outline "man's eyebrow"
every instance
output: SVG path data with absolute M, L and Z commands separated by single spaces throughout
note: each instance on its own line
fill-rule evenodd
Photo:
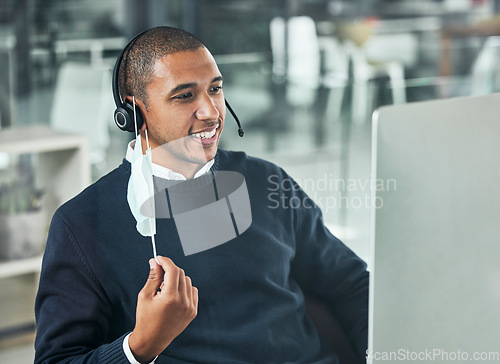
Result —
M 179 91 L 193 87 L 197 86 L 197 84 L 195 83 L 187 83 L 185 84 L 181 84 L 173 88 L 170 92 L 170 94 L 173 94 Z
M 197 83 L 184 83 L 186 84 L 181 84 L 173 88 L 170 92 L 170 94 L 173 94 L 182 90 L 183 90 L 198 86 L 197 85 Z M 212 83 L 220 81 L 223 81 L 223 77 L 221 76 L 217 76 L 210 82 Z

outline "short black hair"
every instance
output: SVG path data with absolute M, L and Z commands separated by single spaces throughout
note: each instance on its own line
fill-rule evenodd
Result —
M 142 100 L 146 107 L 148 106 L 148 97 L 146 89 L 147 85 L 152 81 L 154 66 L 157 60 L 171 54 L 183 51 L 193 51 L 205 46 L 202 41 L 190 33 L 181 29 L 167 26 L 160 26 L 147 30 L 134 41 L 129 44 L 125 50 L 120 66 L 118 75 L 119 85 L 119 91 L 123 99 L 128 95 L 134 96 L 138 99 Z

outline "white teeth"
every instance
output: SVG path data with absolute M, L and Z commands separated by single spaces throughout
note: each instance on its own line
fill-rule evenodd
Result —
M 215 128 L 210 132 L 203 132 L 192 134 L 192 136 L 203 139 L 207 139 L 211 138 L 215 135 L 216 131 L 217 128 Z

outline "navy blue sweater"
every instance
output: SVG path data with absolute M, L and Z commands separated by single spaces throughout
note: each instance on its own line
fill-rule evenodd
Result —
M 206 251 L 186 256 L 183 252 L 173 219 L 157 219 L 156 241 L 158 254 L 171 258 L 176 265 L 183 268 L 199 291 L 198 315 L 158 358 L 158 363 L 337 363 L 336 355 L 320 343 L 316 329 L 305 312 L 304 291 L 326 301 L 348 334 L 359 354 L 363 357 L 367 343 L 368 291 L 368 275 L 365 264 L 324 227 L 320 211 L 284 171 L 272 164 L 239 152 L 218 151 L 212 170 L 240 172 L 246 179 L 252 212 L 252 223 L 249 229 L 235 239 Z M 37 322 L 36 363 L 127 363 L 122 347 L 123 337 L 134 329 L 137 295 L 146 282 L 149 271 L 148 261 L 152 256 L 150 238 L 138 234 L 126 197 L 131 165 L 126 160 L 120 166 L 58 209 L 52 220 L 45 254 L 35 308 Z

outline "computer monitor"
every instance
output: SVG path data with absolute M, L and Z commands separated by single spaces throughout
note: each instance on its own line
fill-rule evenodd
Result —
M 372 192 L 370 317 L 368 363 L 434 362 L 438 363 L 457 362 L 500 363 L 500 93 L 485 96 L 458 98 L 381 107 L 373 115 L 372 162 Z

